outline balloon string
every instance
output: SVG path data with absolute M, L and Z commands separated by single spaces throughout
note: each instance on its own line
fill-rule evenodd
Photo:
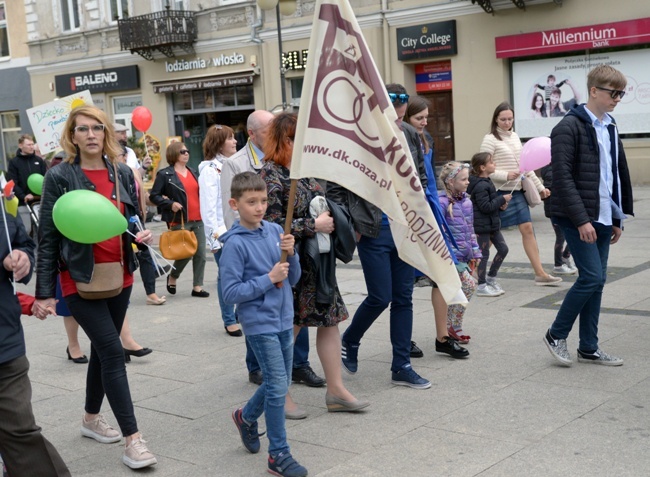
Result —
M 143 245 L 147 246 L 154 260 L 156 267 L 156 271 L 159 278 L 167 273 L 160 273 L 160 270 L 164 268 L 161 264 L 159 260 L 163 261 L 173 269 L 176 270 L 172 263 L 167 260 L 152 247 L 148 243 Z M 127 229 L 126 231 L 128 234 L 137 239 L 137 236 Z
M 13 261 L 13 251 L 11 243 L 10 234 L 9 236 L 8 226 L 5 209 L 5 205 L 4 194 L 0 195 L 0 202 L 2 202 L 1 206 L 4 225 L 7 241 L 9 252 L 10 259 Z M 17 295 L 15 278 L 11 280 L 13 288 L 13 294 Z

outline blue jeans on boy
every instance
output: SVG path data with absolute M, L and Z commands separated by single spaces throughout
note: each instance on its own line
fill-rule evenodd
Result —
M 390 305 L 390 335 L 393 351 L 391 370 L 397 372 L 410 362 L 410 354 L 413 319 L 413 308 L 412 303 L 414 268 L 400 259 L 388 225 L 383 223 L 378 238 L 362 236 L 357 246 L 366 284 L 368 295 L 358 308 L 350 325 L 345 332 L 342 339 L 349 344 L 358 345 L 365 333 L 384 310 Z
M 606 280 L 607 264 L 612 230 L 612 226 L 606 226 L 596 222 L 591 222 L 597 234 L 597 241 L 592 244 L 582 241 L 578 230 L 568 218 L 553 217 L 551 221 L 561 227 L 579 273 L 578 278 L 565 297 L 555 320 L 550 329 L 552 336 L 557 339 L 567 339 L 576 319 L 580 315 L 579 328 L 579 350 L 586 352 L 595 352 L 598 348 L 598 324 L 603 290 Z
M 237 320 L 235 314 L 235 309 L 234 305 L 225 304 L 222 293 L 221 276 L 218 271 L 217 280 L 217 290 L 220 309 L 222 318 L 225 326 L 233 325 L 237 323 Z M 214 254 L 215 262 L 219 268 L 219 261 L 222 253 L 222 249 L 218 249 Z
M 286 438 L 284 405 L 291 379 L 293 347 L 293 330 L 289 329 L 278 333 L 252 335 L 246 336 L 246 340 L 250 345 L 260 365 L 264 377 L 264 381 L 244 407 L 242 413 L 243 419 L 249 423 L 255 423 L 264 412 L 269 445 L 268 453 L 273 456 L 289 451 L 289 446 Z
M 293 353 L 293 368 L 295 369 L 310 366 L 308 358 L 309 352 L 309 336 L 307 327 L 302 327 L 297 336 L 296 336 Z M 260 366 L 247 340 L 246 343 L 246 363 L 249 373 L 254 372 L 260 369 Z

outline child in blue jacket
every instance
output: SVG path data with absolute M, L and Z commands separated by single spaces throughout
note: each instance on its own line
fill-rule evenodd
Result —
M 240 434 L 243 445 L 251 453 L 259 453 L 260 445 L 257 420 L 264 412 L 269 443 L 268 471 L 275 475 L 290 477 L 302 477 L 307 475 L 307 470 L 292 458 L 286 437 L 284 404 L 291 378 L 293 351 L 293 300 L 291 287 L 297 283 L 301 274 L 298 256 L 294 249 L 295 239 L 291 234 L 284 234 L 281 226 L 263 220 L 267 206 L 266 184 L 260 176 L 252 172 L 244 172 L 233 177 L 229 207 L 239 212 L 239 221 L 220 238 L 224 244 L 220 264 L 222 276 L 223 296 L 226 303 L 238 305 L 238 315 L 244 334 L 261 367 L 264 379 L 261 385 L 245 406 L 234 411 L 232 416 Z M 281 252 L 287 252 L 287 262 L 280 263 Z

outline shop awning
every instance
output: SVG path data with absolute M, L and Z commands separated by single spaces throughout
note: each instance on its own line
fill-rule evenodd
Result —
M 253 80 L 254 76 L 252 72 L 249 74 L 230 76 L 220 75 L 205 77 L 193 77 L 169 81 L 155 81 L 151 82 L 155 93 L 161 94 L 192 90 L 228 87 L 253 84 Z

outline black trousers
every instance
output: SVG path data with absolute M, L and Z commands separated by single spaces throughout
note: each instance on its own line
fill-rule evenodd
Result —
M 116 297 L 99 300 L 86 300 L 75 294 L 65 297 L 66 302 L 72 314 L 92 343 L 87 375 L 85 411 L 90 414 L 96 414 L 100 412 L 105 394 L 123 435 L 128 436 L 138 432 L 127 376 L 123 349 L 120 339 L 120 334 L 126 313 L 132 288 L 128 286 Z
M 53 446 L 41 433 L 41 428 L 36 425 L 31 403 L 32 393 L 31 384 L 28 377 L 29 363 L 26 357 L 22 356 L 7 363 L 0 364 L 0 452 L 10 476 L 25 477 L 69 477 L 71 474 L 57 451 Z

